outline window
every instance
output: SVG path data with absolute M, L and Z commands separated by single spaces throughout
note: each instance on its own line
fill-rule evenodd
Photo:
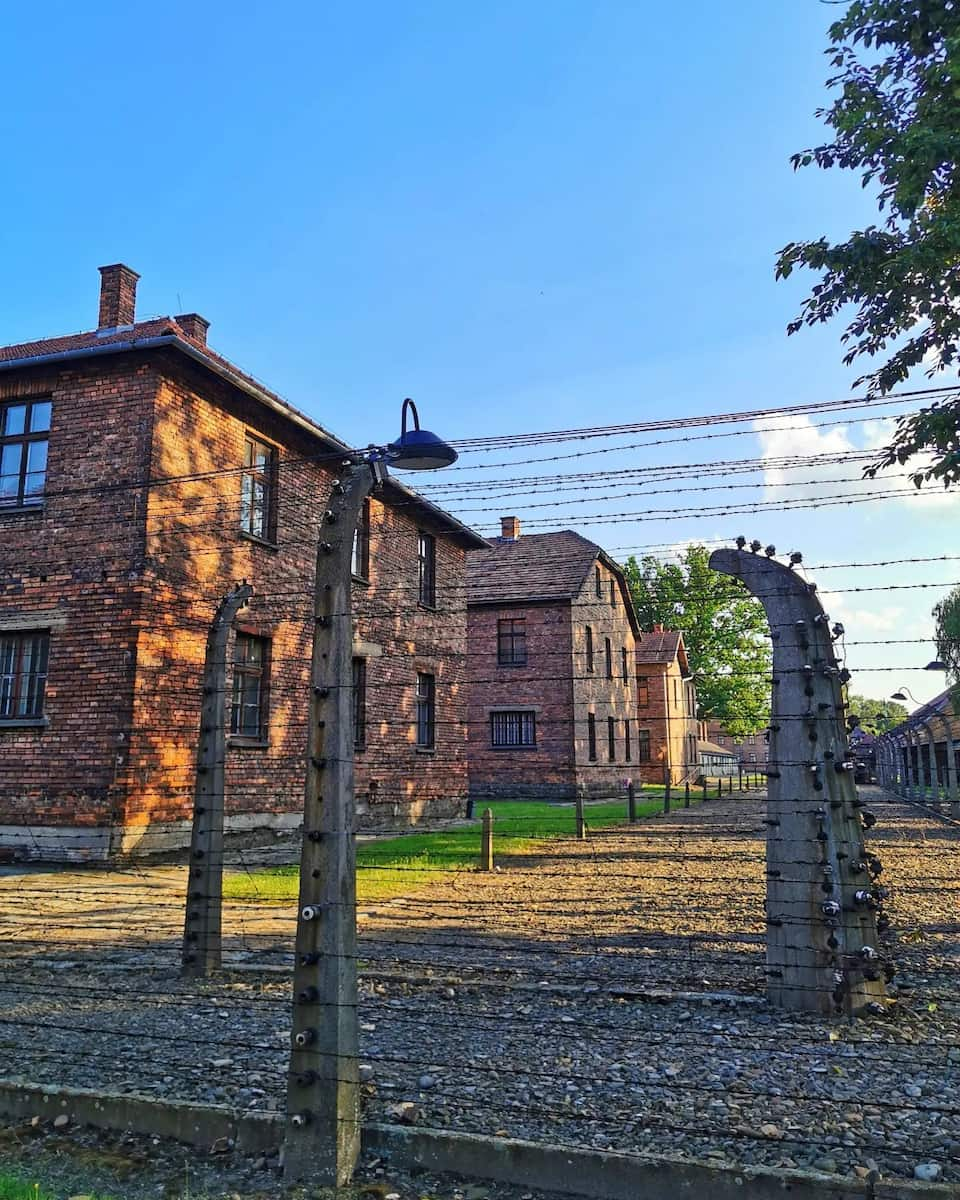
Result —
M 352 661 L 353 709 L 353 744 L 355 750 L 361 750 L 366 747 L 366 659 L 359 657 L 354 657 Z
M 588 713 L 587 717 L 588 739 L 588 760 L 594 763 L 597 759 L 596 720 L 594 713 Z
M 0 507 L 23 507 L 42 503 L 44 491 L 51 410 L 51 401 L 19 401 L 0 407 Z
M 628 659 L 628 652 L 625 646 L 621 648 L 622 672 L 622 676 L 624 680 L 627 680 L 629 676 Z
M 608 752 L 608 758 L 610 762 L 615 762 L 615 739 L 616 741 L 615 719 L 612 715 L 607 718 Z
M 534 711 L 528 710 L 494 712 L 490 714 L 491 730 L 491 746 L 495 748 L 536 747 L 536 716 Z
M 750 753 L 748 757 L 750 762 L 755 762 L 756 760 L 756 756 L 754 753 Z
M 605 638 L 605 652 L 606 674 L 607 678 L 612 679 L 613 675 L 612 644 L 610 638 Z
M 638 730 L 637 737 L 637 758 L 640 763 L 651 761 L 650 742 L 650 734 L 649 730 Z
M 610 601 L 611 607 L 616 607 L 617 603 L 617 590 L 616 581 L 612 576 L 609 582 L 610 592 Z
M 645 707 L 649 705 L 649 684 L 648 677 L 638 677 L 637 683 L 638 689 L 638 706 Z
M 271 541 L 275 533 L 273 518 L 274 503 L 275 449 L 249 436 L 245 438 L 241 495 L 241 530 L 251 536 Z
M 723 746 L 727 743 L 724 735 L 718 735 L 716 740 L 719 745 Z
M 593 674 L 594 668 L 593 632 L 591 626 L 585 626 L 586 671 Z
M 421 531 L 418 536 L 419 603 L 429 607 L 436 607 L 436 544 L 433 535 Z
M 525 618 L 508 618 L 497 620 L 497 653 L 498 665 L 525 665 L 527 661 L 525 626 Z
M 603 590 L 601 570 L 599 566 L 595 566 L 595 588 L 597 597 L 602 599 L 603 595 Z
M 266 691 L 269 650 L 268 639 L 238 632 L 235 639 L 233 666 L 233 684 L 230 731 L 234 736 L 264 740 L 266 732 Z
M 631 733 L 631 722 L 628 717 L 624 722 L 625 756 L 625 761 L 630 762 L 632 758 Z
M 35 720 L 42 718 L 49 649 L 49 634 L 43 630 L 0 634 L 0 721 Z
M 421 749 L 433 749 L 435 745 L 435 675 L 418 672 L 417 679 L 416 702 L 416 746 Z
M 365 499 L 363 505 L 355 532 L 352 553 L 351 568 L 352 576 L 366 581 L 369 577 L 370 536 L 371 520 L 369 499 Z
M 679 685 L 678 681 L 675 677 L 673 680 L 673 688 L 674 704 L 677 705 L 679 704 Z

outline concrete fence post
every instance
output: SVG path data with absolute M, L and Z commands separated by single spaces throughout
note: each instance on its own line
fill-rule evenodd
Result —
M 575 804 L 575 815 L 576 837 L 579 840 L 585 840 L 586 836 L 586 825 L 584 811 L 584 800 L 582 794 L 577 794 Z
M 627 791 L 628 819 L 632 824 L 637 821 L 635 786 L 632 781 L 628 784 Z
M 239 610 L 246 605 L 254 589 L 244 581 L 235 587 L 220 601 L 207 638 L 202 687 L 201 721 L 196 764 L 195 796 L 187 886 L 181 973 L 188 977 L 202 977 L 220 969 L 222 956 L 222 885 L 224 846 L 225 764 L 226 740 L 226 656 L 230 629 Z

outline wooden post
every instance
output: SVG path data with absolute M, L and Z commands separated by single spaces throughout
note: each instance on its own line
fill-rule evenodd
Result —
M 482 817 L 480 870 L 486 872 L 492 872 L 494 868 L 493 834 L 494 824 L 494 814 L 489 807 L 484 810 Z
M 202 688 L 203 692 L 196 770 L 195 797 L 187 887 L 182 958 L 182 975 L 189 977 L 205 977 L 221 967 L 222 880 L 224 849 L 224 775 L 226 744 L 226 659 L 229 633 L 237 613 L 248 601 L 253 589 L 245 582 L 236 586 L 220 601 L 207 638 Z
M 722 793 L 723 783 L 722 776 L 718 776 L 717 781 L 717 798 L 722 798 Z
M 690 784 L 688 779 L 685 783 L 684 796 L 684 808 L 690 808 Z
M 627 791 L 628 813 L 629 822 L 634 823 L 637 821 L 635 786 L 632 781 L 628 784 Z
M 728 778 L 728 786 L 727 790 L 729 795 L 732 795 L 733 788 L 732 785 L 732 774 Z
M 704 774 L 702 788 L 702 800 L 705 804 L 708 799 L 708 783 L 707 778 Z
M 575 814 L 576 838 L 582 840 L 586 840 L 586 825 L 584 811 L 584 802 L 582 794 L 577 794 L 575 802 Z
M 738 790 L 743 791 L 744 786 L 743 781 L 744 777 L 742 763 L 738 764 L 739 778 L 739 783 Z
M 664 806 L 663 810 L 665 814 L 669 814 L 671 810 L 671 781 L 669 768 L 665 768 L 664 785 Z
M 883 1011 L 883 960 L 878 951 L 877 924 L 886 891 L 877 884 L 876 856 L 867 854 L 852 764 L 848 757 L 843 688 L 850 675 L 837 664 L 828 620 L 814 589 L 785 565 L 753 552 L 723 549 L 711 554 L 710 567 L 739 579 L 764 605 L 774 643 L 769 755 L 767 767 L 767 995 L 773 1006 L 828 1015 Z
M 330 511 L 324 514 L 317 552 L 312 663 L 299 904 L 293 978 L 293 1029 L 288 1080 L 283 1173 L 287 1182 L 309 1181 L 330 1188 L 349 1183 L 361 1148 L 358 1068 L 355 821 L 353 731 L 351 563 L 354 536 L 364 499 L 385 473 L 380 465 L 356 460 L 346 463 L 341 482 L 334 485 Z

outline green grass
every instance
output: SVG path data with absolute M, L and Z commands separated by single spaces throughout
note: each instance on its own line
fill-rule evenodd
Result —
M 488 806 L 494 814 L 494 844 L 495 862 L 539 852 L 543 840 L 575 834 L 575 809 L 573 803 L 557 804 L 529 801 L 498 801 L 476 806 L 477 818 L 471 825 L 440 832 L 411 833 L 357 845 L 357 898 L 362 902 L 404 895 L 429 884 L 448 872 L 474 869 L 478 865 L 480 846 L 480 813 Z M 224 880 L 224 897 L 230 900 L 288 902 L 297 900 L 300 870 L 296 865 L 227 874 Z M 627 822 L 627 806 L 625 800 L 585 805 L 587 828 L 602 829 Z M 637 813 L 643 817 L 662 810 L 662 789 L 648 788 L 657 799 L 637 798 Z
M 36 1182 L 29 1182 L 21 1176 L 0 1172 L 0 1200 L 59 1200 L 65 1193 L 56 1194 L 49 1191 Z M 91 1193 L 83 1192 L 83 1196 L 89 1196 L 91 1200 L 107 1200 L 107 1197 L 99 1197 Z M 75 1190 L 73 1194 L 78 1194 Z

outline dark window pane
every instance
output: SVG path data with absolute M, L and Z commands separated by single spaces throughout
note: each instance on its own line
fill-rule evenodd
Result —
M 520 710 L 500 712 L 491 714 L 491 744 L 495 747 L 536 747 L 536 725 L 535 712 Z
M 265 737 L 265 700 L 267 643 L 266 639 L 238 632 L 235 639 L 233 684 L 230 729 L 231 733 L 239 736 L 261 738 Z
M 589 713 L 587 717 L 588 729 L 588 757 L 590 761 L 596 761 L 597 756 L 596 733 L 596 721 L 594 713 Z
M 364 749 L 366 742 L 366 660 L 362 658 L 353 658 L 353 740 L 355 749 Z
M 435 677 L 429 674 L 419 673 L 417 677 L 416 708 L 416 743 L 419 748 L 433 749 L 435 744 Z
M 32 631 L 4 635 L 0 640 L 0 719 L 37 718 L 42 716 L 49 648 L 49 633 Z
M 432 535 L 420 532 L 418 541 L 419 602 L 434 608 L 436 601 L 436 551 L 435 540 Z
M 527 661 L 525 626 L 525 618 L 508 618 L 499 620 L 497 626 L 498 650 L 498 665 L 525 665 Z
M 241 508 L 240 523 L 242 531 L 269 541 L 274 533 L 272 519 L 275 506 L 274 501 L 275 453 L 274 448 L 247 437 L 244 444 L 243 469 L 241 485 Z

